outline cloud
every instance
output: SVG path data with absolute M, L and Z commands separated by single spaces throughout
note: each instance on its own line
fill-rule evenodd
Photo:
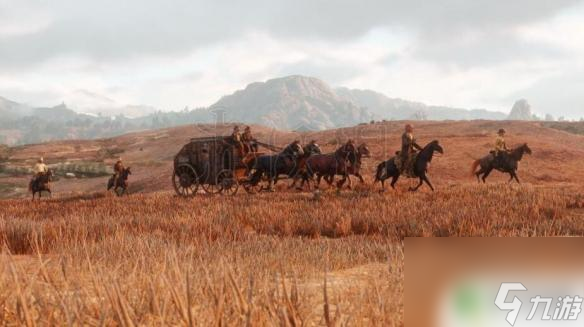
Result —
M 47 3 L 31 0 L 14 1 L 0 0 L 0 95 L 29 103 L 47 105 L 67 99 L 74 90 L 83 89 L 121 104 L 144 103 L 167 109 L 209 105 L 222 96 L 251 82 L 291 74 L 304 74 L 321 78 L 332 84 L 374 89 L 390 95 L 434 104 L 508 110 L 517 95 L 548 80 L 563 85 L 562 79 L 553 79 L 578 69 L 584 52 L 584 1 L 570 0 L 547 1 L 539 0 L 496 1 L 492 0 L 443 0 L 439 1 L 405 0 L 326 1 L 322 0 L 272 1 L 264 0 L 234 1 L 177 0 L 172 2 L 157 0 L 98 1 L 56 0 Z M 541 96 L 550 92 L 540 87 Z
M 17 38 L 0 38 L 0 65 L 7 66 L 34 64 L 57 56 L 76 55 L 84 56 L 97 60 L 110 60 L 145 55 L 157 55 L 183 53 L 228 40 L 240 37 L 250 31 L 268 32 L 277 38 L 343 40 L 359 38 L 376 27 L 404 26 L 417 32 L 423 39 L 452 38 L 452 33 L 460 29 L 486 31 L 492 29 L 518 25 L 549 17 L 558 11 L 575 4 L 576 0 L 545 1 L 541 0 L 489 1 L 485 0 L 471 1 L 449 0 L 438 1 L 374 0 L 363 0 L 358 3 L 348 0 L 332 1 L 312 0 L 280 1 L 254 0 L 244 1 L 198 1 L 178 0 L 170 2 L 155 0 L 145 1 L 141 0 L 84 2 L 72 0 L 56 0 L 41 10 L 49 22 L 41 29 L 33 29 Z M 10 9 L 8 13 L 0 17 L 0 24 L 4 24 L 13 17 L 24 18 L 28 16 L 23 10 Z M 33 8 L 37 1 L 21 1 L 23 8 Z

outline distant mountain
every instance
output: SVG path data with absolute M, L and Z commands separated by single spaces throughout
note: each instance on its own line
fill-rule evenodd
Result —
M 37 143 L 55 140 L 70 139 L 90 139 L 111 137 L 131 132 L 177 126 L 202 121 L 201 116 L 202 110 L 186 110 L 175 112 L 155 112 L 148 115 L 136 118 L 131 118 L 121 115 L 109 116 L 80 113 L 73 110 L 64 104 L 52 107 L 32 108 L 0 97 L 0 144 L 15 145 Z
M 0 97 L 0 116 L 4 119 L 14 119 L 18 118 L 23 117 L 31 113 L 31 108 L 25 105 Z
M 83 90 L 77 90 L 67 97 L 76 105 L 72 107 L 63 103 L 55 107 L 33 108 L 0 97 L 0 144 L 28 144 L 60 139 L 90 139 L 116 136 L 130 132 L 189 124 L 219 121 L 259 124 L 282 130 L 319 130 L 352 126 L 372 120 L 405 120 L 471 120 L 475 119 L 498 120 L 507 118 L 505 114 L 483 110 L 470 110 L 426 105 L 422 103 L 393 98 L 374 91 L 343 88 L 333 89 L 324 82 L 316 78 L 295 75 L 250 84 L 243 89 L 223 97 L 210 107 L 170 112 L 161 112 L 147 106 L 120 106 L 109 98 Z M 123 113 L 134 113 L 137 116 L 131 117 Z
M 489 111 L 482 109 L 475 109 L 471 110 L 456 108 L 437 106 L 429 106 L 419 102 L 409 101 L 397 98 L 390 98 L 381 93 L 369 90 L 350 89 L 341 87 L 334 90 L 342 98 L 368 110 L 376 119 L 393 119 L 398 120 L 411 119 L 444 120 L 473 120 L 477 119 L 492 120 L 501 120 L 507 118 L 504 113 Z
M 225 108 L 226 118 L 230 121 L 237 121 L 247 123 L 255 123 L 277 128 L 290 130 L 301 129 L 313 129 L 320 130 L 354 125 L 368 120 L 371 116 L 366 109 L 360 107 L 355 104 L 340 97 L 324 82 L 316 78 L 300 76 L 290 76 L 249 84 L 245 89 L 237 91 L 231 95 L 223 97 L 210 108 Z
M 508 117 L 509 120 L 534 120 L 535 118 L 531 110 L 531 106 L 530 105 L 526 99 L 521 99 L 517 101 L 514 104 Z
M 97 93 L 82 89 L 77 89 L 65 95 L 63 99 L 68 106 L 75 109 L 78 112 L 89 113 L 87 114 L 106 116 L 115 116 L 122 115 L 133 118 L 143 117 L 154 113 L 158 110 L 152 106 L 142 105 L 124 105 L 119 103 L 112 99 Z

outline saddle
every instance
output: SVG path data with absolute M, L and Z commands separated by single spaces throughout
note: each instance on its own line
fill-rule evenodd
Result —
M 400 171 L 401 175 L 408 178 L 417 178 L 417 177 L 414 172 L 414 165 L 417 159 L 418 153 L 419 152 L 415 152 L 411 154 L 406 162 L 403 162 L 401 154 L 401 151 L 396 151 L 396 155 L 394 158 L 394 162 L 398 171 Z

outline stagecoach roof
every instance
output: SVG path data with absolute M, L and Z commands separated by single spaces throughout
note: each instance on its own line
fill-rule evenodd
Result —
M 204 136 L 206 137 L 191 138 L 191 142 L 204 142 L 221 141 L 225 140 L 229 138 L 229 136 Z

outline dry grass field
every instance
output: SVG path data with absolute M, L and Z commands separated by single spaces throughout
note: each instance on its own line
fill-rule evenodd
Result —
M 404 237 L 491 236 L 495 237 L 584 236 L 584 137 L 531 123 L 493 122 L 423 122 L 416 127 L 420 144 L 439 138 L 446 154 L 433 161 L 430 176 L 438 190 L 433 193 L 423 188 L 418 194 L 405 191 L 414 181 L 402 180 L 397 191 L 378 192 L 379 185 L 371 186 L 373 167 L 398 147 L 402 123 L 391 122 L 307 135 L 316 138 L 327 151 L 333 149 L 337 138 L 351 137 L 369 144 L 374 156 L 365 162 L 367 184 L 337 193 L 329 188 L 318 194 L 284 190 L 270 194 L 219 196 L 198 195 L 189 199 L 177 198 L 170 189 L 170 161 L 183 143 L 201 130 L 190 127 L 129 135 L 112 140 L 46 144 L 11 149 L 7 163 L 24 166 L 40 152 L 52 163 L 82 158 L 86 161 L 103 154 L 103 147 L 116 148 L 136 172 L 130 181 L 134 185 L 130 196 L 119 198 L 103 193 L 103 177 L 55 181 L 55 198 L 35 202 L 20 198 L 0 200 L 0 325 L 166 325 L 329 326 L 354 325 L 403 326 Z M 509 144 L 528 142 L 534 153 L 522 161 L 519 173 L 524 183 L 507 185 L 505 176 L 494 174 L 487 185 L 479 185 L 469 176 L 470 162 L 488 151 L 495 131 L 501 125 L 509 131 Z M 0 176 L 0 183 L 22 186 L 28 176 Z M 291 133 L 276 133 L 274 143 L 283 144 L 298 136 Z M 258 138 L 269 138 L 272 132 L 258 129 Z M 13 190 L 15 198 L 23 195 Z

